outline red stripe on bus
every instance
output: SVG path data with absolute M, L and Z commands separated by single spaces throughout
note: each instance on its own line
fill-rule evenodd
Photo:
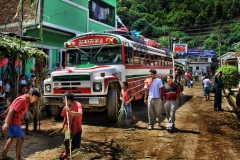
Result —
M 106 68 L 110 66 L 93 66 L 95 67 L 87 68 L 76 68 L 76 70 L 91 70 L 101 68 Z
M 127 66 L 124 68 L 128 69 L 172 69 L 172 66 L 150 66 L 136 65 L 126 65 Z
M 87 68 L 76 68 L 73 70 L 92 70 L 100 68 L 106 68 L 110 66 L 93 66 L 95 67 Z M 67 71 L 70 69 L 68 68 L 64 68 L 66 69 L 57 70 L 60 71 Z
M 55 94 L 60 94 L 64 93 L 68 91 L 75 93 L 91 93 L 91 88 L 81 88 L 71 89 L 65 90 L 61 88 L 56 89 L 55 87 L 53 90 L 54 95 Z
M 112 81 L 118 81 L 120 80 L 116 77 L 109 77 L 107 78 L 106 78 L 104 82 L 105 86 L 105 90 L 107 87 L 109 82 Z

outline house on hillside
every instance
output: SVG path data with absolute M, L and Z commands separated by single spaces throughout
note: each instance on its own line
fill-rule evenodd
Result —
M 236 52 L 229 52 L 221 56 L 220 57 L 220 65 L 232 65 L 238 67 L 238 71 L 240 72 L 240 54 Z
M 15 0 L 4 0 L 0 2 L 0 32 L 11 32 L 23 35 L 42 39 L 37 41 L 35 45 L 43 50 L 50 57 L 49 64 L 49 69 L 53 68 L 56 64 L 56 62 L 60 62 L 62 64 L 64 58 L 63 56 L 65 51 L 64 48 L 64 42 L 82 33 L 86 32 L 106 30 L 111 30 L 117 28 L 116 17 L 116 0 L 48 0 L 44 0 L 34 1 L 39 3 L 31 6 L 30 2 L 23 1 L 23 11 L 20 10 L 19 14 L 14 20 L 14 16 L 16 15 L 18 4 Z M 31 63 L 26 64 L 26 74 L 28 74 L 30 69 L 34 66 L 35 60 L 32 58 Z M 22 30 L 19 22 L 22 14 L 23 18 L 23 25 Z

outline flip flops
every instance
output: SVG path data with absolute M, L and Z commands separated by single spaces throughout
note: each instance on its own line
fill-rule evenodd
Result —
M 68 160 L 67 156 L 65 151 L 63 151 L 60 156 L 60 160 Z M 1 159 L 0 158 L 0 160 L 1 160 Z

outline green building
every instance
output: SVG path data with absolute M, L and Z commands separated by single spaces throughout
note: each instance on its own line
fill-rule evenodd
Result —
M 56 64 L 56 62 L 60 62 L 60 64 L 63 64 L 64 43 L 71 38 L 76 36 L 82 33 L 95 31 L 110 30 L 116 29 L 117 24 L 116 19 L 116 0 L 42 0 L 37 6 L 42 6 L 42 10 L 38 7 L 36 17 L 34 24 L 30 24 L 23 27 L 23 34 L 26 36 L 36 37 L 41 39 L 36 44 L 37 47 L 43 49 L 44 52 L 48 54 L 50 58 L 49 63 L 49 68 L 52 69 Z M 32 63 L 27 63 L 26 68 L 25 75 L 29 73 L 30 68 L 32 68 L 34 64 L 34 59 L 31 59 Z

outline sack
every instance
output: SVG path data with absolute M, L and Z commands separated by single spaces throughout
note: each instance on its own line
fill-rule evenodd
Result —
M 123 119 L 123 116 L 126 115 L 127 115 L 126 112 L 124 105 L 124 103 L 123 101 L 120 109 L 118 113 L 119 113 L 118 118 L 117 124 L 118 122 L 118 124 L 122 123 Z
M 214 85 L 212 85 L 208 88 L 209 92 L 210 93 L 215 93 L 215 89 Z

